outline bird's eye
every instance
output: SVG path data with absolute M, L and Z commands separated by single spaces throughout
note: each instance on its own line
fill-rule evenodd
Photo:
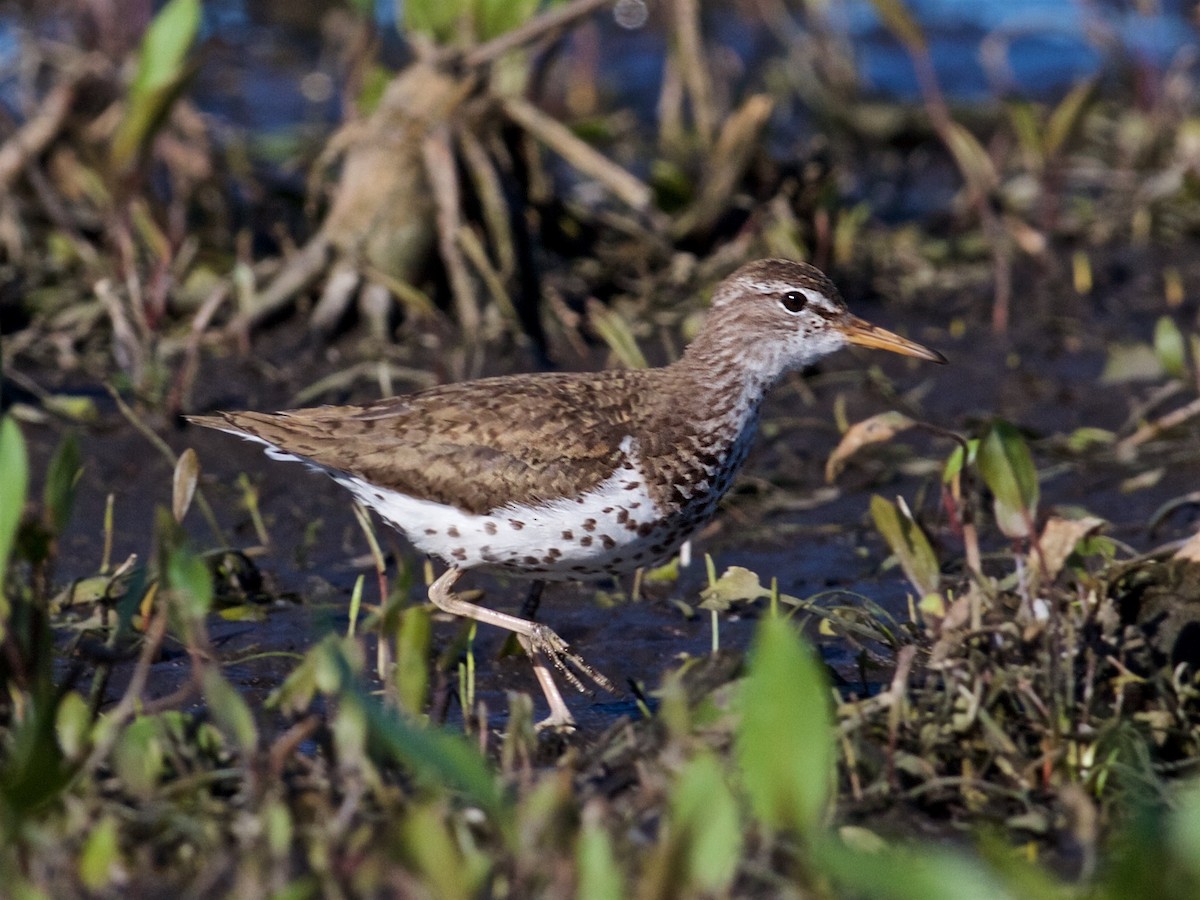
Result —
M 806 306 L 808 299 L 806 295 L 799 291 L 788 291 L 782 295 L 781 302 L 785 309 L 794 313 L 801 311 Z

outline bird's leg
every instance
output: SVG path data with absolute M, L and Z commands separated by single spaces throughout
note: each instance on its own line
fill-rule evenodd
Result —
M 550 716 L 538 723 L 539 728 L 571 729 L 575 728 L 575 721 L 554 681 L 547 662 L 548 658 L 546 653 L 534 647 L 530 638 L 515 633 L 516 639 L 529 657 L 536 677 L 550 707 Z M 532 582 L 528 593 L 520 611 L 520 617 L 532 622 L 535 618 L 545 586 L 545 581 L 537 580 Z
M 534 669 L 551 709 L 550 724 L 570 724 L 570 714 L 544 660 L 549 660 L 580 692 L 587 692 L 576 673 L 568 668 L 568 663 L 600 687 L 611 693 L 616 693 L 616 689 L 609 680 L 586 663 L 579 655 L 572 652 L 565 641 L 545 625 L 465 601 L 453 593 L 453 588 L 463 573 L 463 569 L 451 568 L 438 578 L 429 588 L 429 600 L 446 613 L 472 619 L 513 632 L 534 661 Z
M 519 615 L 523 618 L 532 621 L 536 619 L 541 600 L 547 582 L 540 580 L 536 580 L 530 583 L 530 589 L 522 605 Z

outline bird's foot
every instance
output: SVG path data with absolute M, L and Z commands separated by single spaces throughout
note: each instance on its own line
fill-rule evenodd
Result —
M 610 694 L 619 693 L 614 684 L 606 677 L 590 665 L 579 655 L 570 650 L 568 643 L 546 626 L 539 623 L 534 623 L 528 638 L 531 652 L 542 652 L 560 673 L 581 693 L 590 693 L 573 669 Z M 548 720 L 538 725 L 556 724 Z M 573 721 L 568 723 L 573 727 Z

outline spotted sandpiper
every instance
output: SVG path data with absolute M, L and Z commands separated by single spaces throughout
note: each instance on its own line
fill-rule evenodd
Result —
M 942 364 L 943 355 L 851 315 L 830 279 L 810 265 L 775 258 L 746 264 L 717 286 L 704 327 L 677 362 L 660 368 L 579 373 L 518 374 L 445 385 L 364 405 L 330 406 L 275 413 L 237 412 L 190 418 L 192 422 L 264 444 L 271 458 L 302 462 L 329 475 L 406 536 L 418 548 L 449 566 L 429 588 L 429 599 L 441 610 L 513 631 L 530 657 L 551 711 L 543 725 L 570 727 L 574 720 L 552 677 L 551 664 L 582 690 L 574 668 L 607 690 L 613 687 L 529 611 L 524 618 L 471 603 L 452 593 L 455 584 L 468 569 L 494 570 L 543 582 L 599 578 L 626 572 L 669 558 L 715 511 L 752 445 L 765 392 L 782 377 L 848 344 L 884 349 Z

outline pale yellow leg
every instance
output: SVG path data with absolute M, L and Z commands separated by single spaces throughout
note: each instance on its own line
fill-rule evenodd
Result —
M 552 676 L 547 661 L 557 668 L 580 692 L 587 692 L 576 674 L 568 668 L 568 663 L 600 687 L 615 694 L 616 689 L 608 679 L 593 669 L 579 656 L 571 651 L 565 641 L 545 625 L 465 601 L 453 593 L 453 587 L 462 576 L 463 569 L 450 568 L 429 587 L 429 599 L 440 609 L 448 613 L 472 619 L 513 632 L 531 659 L 536 677 L 550 707 L 551 715 L 538 726 L 567 728 L 574 727 L 574 720 Z

